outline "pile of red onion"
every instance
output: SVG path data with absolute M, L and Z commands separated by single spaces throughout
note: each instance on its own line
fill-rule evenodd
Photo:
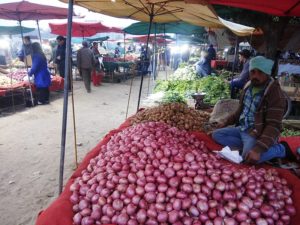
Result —
M 199 141 L 192 135 L 186 132 L 159 122 L 147 122 L 128 128 L 113 136 L 107 144 L 102 146 L 102 150 L 98 156 L 92 159 L 86 169 L 82 172 L 82 176 L 77 178 L 69 189 L 73 192 L 70 199 L 73 204 L 74 215 L 73 220 L 75 225 L 107 224 L 112 223 L 122 225 L 136 225 L 140 224 L 153 225 L 159 224 L 186 225 L 234 225 L 239 224 L 244 225 L 248 224 L 269 225 L 285 225 L 290 224 L 291 218 L 296 212 L 291 196 L 292 192 L 285 179 L 279 177 L 275 170 L 258 169 L 250 168 L 239 170 L 230 164 L 218 158 L 215 154 L 208 151 L 204 143 Z

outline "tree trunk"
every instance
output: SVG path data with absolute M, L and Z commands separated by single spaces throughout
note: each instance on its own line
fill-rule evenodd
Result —
M 279 43 L 283 35 L 285 29 L 287 25 L 289 18 L 279 18 L 279 21 L 274 21 L 273 17 L 269 16 L 268 20 L 263 24 L 262 28 L 264 32 L 265 52 L 265 56 L 268 58 L 274 59 L 276 58 L 276 54 L 279 49 L 278 48 Z

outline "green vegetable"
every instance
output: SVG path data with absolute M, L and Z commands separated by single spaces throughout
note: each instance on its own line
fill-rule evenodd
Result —
M 162 102 L 163 103 L 172 103 L 174 102 L 187 104 L 186 103 L 185 97 L 180 94 L 176 92 L 167 92 L 164 96 Z
M 169 102 L 186 102 L 187 99 L 191 97 L 191 94 L 198 92 L 205 92 L 206 94 L 204 101 L 209 104 L 214 105 L 218 100 L 223 99 L 229 98 L 230 94 L 229 85 L 225 80 L 223 76 L 209 76 L 202 78 L 197 77 L 196 72 L 194 66 L 182 64 L 183 67 L 177 69 L 174 74 L 170 75 L 170 80 L 157 80 L 154 90 L 155 93 L 161 91 L 165 93 L 164 101 Z M 230 72 L 227 73 L 230 74 Z
M 298 131 L 291 129 L 283 128 L 285 129 L 281 132 L 281 136 L 285 137 L 290 136 L 300 136 L 300 131 Z

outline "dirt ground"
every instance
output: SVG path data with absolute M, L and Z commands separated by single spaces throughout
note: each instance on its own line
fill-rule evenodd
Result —
M 0 139 L 0 225 L 30 225 L 35 224 L 36 218 L 38 213 L 49 205 L 58 196 L 58 186 L 60 151 L 62 119 L 63 101 L 63 93 L 51 93 L 51 104 L 30 108 L 8 115 L 0 117 L 0 128 L 1 132 Z M 130 85 L 130 79 L 117 84 L 105 83 L 98 87 L 92 87 L 92 91 L 89 95 L 85 90 L 82 81 L 74 81 L 74 89 L 77 136 L 79 161 L 111 130 L 118 127 L 125 119 L 126 110 Z M 72 173 L 75 165 L 74 146 L 74 137 L 71 106 L 71 97 L 69 97 L 69 103 L 68 120 L 64 177 L 65 183 Z M 136 110 L 138 93 L 140 78 L 135 78 L 133 83 L 132 94 L 130 102 L 129 115 L 134 114 Z M 144 80 L 144 86 L 142 96 L 145 97 L 148 91 L 148 76 Z M 153 85 L 153 82 L 151 82 L 149 91 Z

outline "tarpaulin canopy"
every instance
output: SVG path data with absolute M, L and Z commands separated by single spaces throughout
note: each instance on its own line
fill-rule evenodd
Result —
M 154 42 L 156 41 L 158 43 L 169 43 L 173 40 L 167 39 L 169 38 L 165 38 L 162 36 L 156 36 L 156 38 L 154 35 L 150 36 L 149 41 L 150 42 Z M 142 36 L 139 36 L 130 38 L 135 42 L 139 42 L 146 43 L 147 41 L 148 36 L 146 35 Z
M 75 37 L 89 37 L 94 35 L 98 33 L 118 32 L 123 32 L 121 29 L 112 27 L 108 27 L 104 25 L 99 22 L 90 23 L 82 22 L 73 22 L 72 25 L 72 36 Z M 67 30 L 67 21 L 63 23 L 57 24 L 53 23 L 49 23 L 49 26 L 51 30 L 51 33 L 59 35 L 66 36 Z
M 205 4 L 201 4 L 187 3 L 189 1 L 181 0 L 120 0 L 116 1 L 106 0 L 72 0 L 74 4 L 84 7 L 92 11 L 120 18 L 130 18 L 145 22 L 149 22 L 149 28 L 148 35 L 150 34 L 151 28 L 153 22 L 162 23 L 182 21 L 198 26 L 218 28 L 226 26 L 219 19 L 217 15 L 214 11 L 211 5 Z M 139 108 L 140 100 L 143 80 L 143 76 L 141 76 L 141 83 L 139 93 L 137 110 Z M 68 0 L 59 0 L 63 2 L 68 2 Z M 147 56 L 148 47 L 146 49 L 146 54 Z
M 25 33 L 31 32 L 35 30 L 34 28 L 22 27 L 22 28 L 19 26 L 0 26 L 0 35 L 10 35 L 21 34 L 21 30 L 24 34 Z
M 247 9 L 261 12 L 273 15 L 280 16 L 295 16 L 299 17 L 300 15 L 300 1 L 298 0 L 253 0 L 249 1 L 241 0 L 207 0 L 207 3 L 219 5 L 231 6 L 234 7 Z M 203 2 L 203 0 L 200 1 Z
M 191 25 L 191 24 L 180 21 L 181 22 L 160 23 L 155 23 L 151 28 L 151 32 L 149 32 L 153 34 L 156 33 L 158 34 L 163 33 L 186 34 L 184 35 L 200 34 L 205 32 L 204 28 L 199 26 Z M 124 32 L 129 34 L 138 35 L 144 35 L 148 33 L 149 23 L 147 22 L 136 22 L 138 23 L 134 23 L 127 27 L 123 29 Z
M 230 29 L 232 32 L 238 36 L 242 36 L 257 35 L 262 35 L 263 33 L 263 31 L 261 29 L 257 28 L 256 29 L 252 27 L 246 26 L 229 21 L 223 19 L 219 17 L 220 22 L 226 27 Z
M 109 36 L 104 36 L 106 37 L 101 37 L 87 38 L 87 40 L 92 42 L 95 41 L 99 41 L 99 42 L 108 40 L 109 38 Z
M 122 18 L 130 18 L 135 19 L 140 21 L 149 22 L 149 17 L 153 15 L 153 22 L 165 23 L 168 22 L 184 21 L 195 25 L 209 27 L 224 27 L 219 21 L 217 16 L 212 7 L 208 5 L 192 4 L 188 4 L 182 0 L 173 1 L 175 0 L 164 0 L 160 1 L 154 0 L 120 0 L 116 1 L 106 0 L 74 0 L 74 4 L 84 7 L 92 11 L 104 14 L 111 16 Z M 68 2 L 68 0 L 60 0 L 63 2 Z
M 105 41 L 109 39 L 109 36 L 104 36 L 106 37 L 90 37 L 85 39 L 86 41 L 91 42 L 97 41 L 100 42 Z M 73 43 L 77 44 L 81 44 L 82 42 L 82 38 L 77 37 L 73 37 L 71 41 Z
M 53 19 L 62 19 L 67 18 L 68 13 L 67 8 L 56 7 L 47 5 L 37 4 L 26 1 L 21 1 L 17 2 L 14 2 L 2 4 L 0 4 L 0 18 L 3 19 L 22 21 L 25 20 L 32 20 Z

